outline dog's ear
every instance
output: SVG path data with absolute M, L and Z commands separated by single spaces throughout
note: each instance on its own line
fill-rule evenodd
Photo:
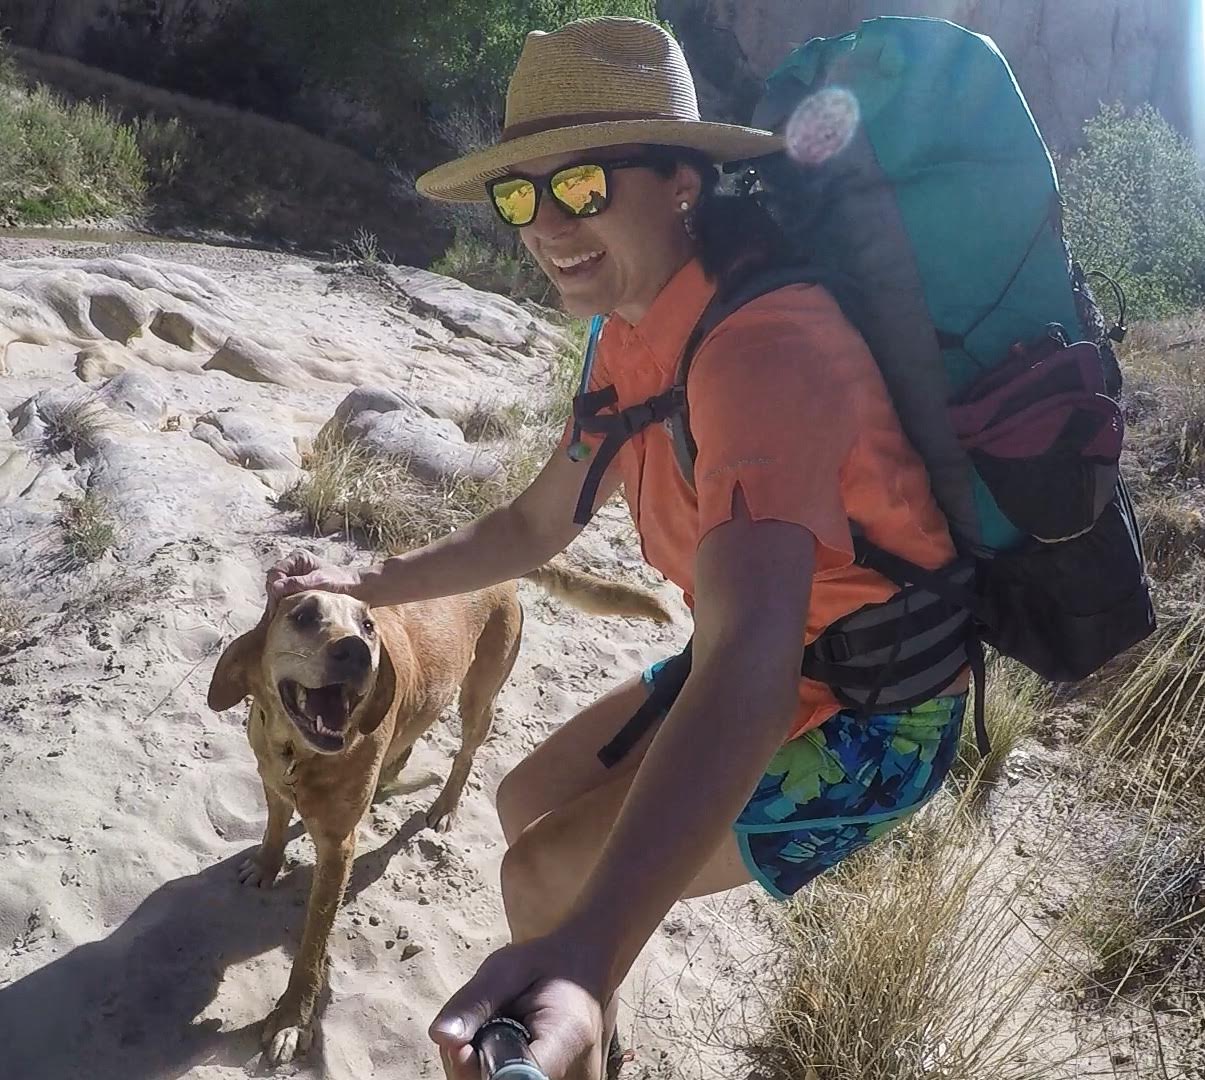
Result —
M 257 626 L 237 638 L 226 647 L 217 663 L 208 689 L 207 702 L 212 710 L 219 712 L 232 708 L 251 693 L 250 674 L 254 666 L 260 664 L 266 640 L 269 618 L 266 611 Z
M 388 715 L 394 704 L 397 685 L 396 670 L 386 644 L 382 641 L 379 654 L 378 669 L 372 692 L 369 698 L 365 703 L 358 726 L 361 733 L 367 735 L 375 731 Z

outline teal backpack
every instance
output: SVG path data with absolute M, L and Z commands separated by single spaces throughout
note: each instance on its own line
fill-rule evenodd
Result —
M 795 50 L 770 77 L 751 122 L 786 136 L 786 152 L 733 166 L 748 196 L 762 201 L 799 254 L 798 262 L 759 269 L 720 291 L 694 329 L 671 390 L 629 410 L 606 412 L 607 390 L 578 395 L 574 414 L 581 429 L 604 435 L 577 516 L 586 519 L 597 482 L 622 441 L 651 422 L 668 424 L 684 476 L 692 479 L 694 452 L 685 393 L 691 358 L 706 335 L 741 305 L 787 284 L 813 281 L 831 290 L 877 360 L 907 437 L 925 462 L 936 500 L 946 516 L 960 557 L 941 571 L 924 570 L 867 541 L 854 521 L 855 559 L 901 586 L 892 600 L 860 609 L 833 625 L 805 651 L 802 673 L 829 685 L 843 705 L 865 711 L 905 709 L 932 697 L 969 665 L 977 676 L 976 732 L 984 752 L 982 641 L 1053 681 L 1078 681 L 1151 633 L 1155 625 L 1138 526 L 1118 466 L 1122 443 L 1121 377 L 1111 344 L 1124 336 L 1124 298 L 1115 284 L 1120 318 L 1108 331 L 1081 269 L 1072 262 L 1063 235 L 1060 197 L 1053 163 L 1012 72 L 991 40 L 944 20 L 882 16 L 841 37 L 812 39 Z M 664 669 L 646 707 L 599 757 L 616 762 L 673 700 L 689 672 L 690 648 Z

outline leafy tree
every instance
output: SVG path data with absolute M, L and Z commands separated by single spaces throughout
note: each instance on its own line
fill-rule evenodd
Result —
M 385 105 L 399 96 L 460 103 L 469 98 L 487 98 L 501 93 L 527 32 L 537 29 L 551 30 L 572 19 L 603 15 L 626 15 L 655 20 L 654 0 L 251 0 L 252 8 L 272 30 L 276 39 L 314 77 Z
M 1151 319 L 1205 304 L 1205 171 L 1190 144 L 1149 104 L 1127 113 L 1120 105 L 1105 106 L 1085 127 L 1085 143 L 1063 168 L 1066 231 L 1074 254 L 1088 269 L 1101 269 L 1115 276 L 1124 285 L 1134 315 Z

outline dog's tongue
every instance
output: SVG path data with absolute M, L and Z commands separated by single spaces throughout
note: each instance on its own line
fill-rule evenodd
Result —
M 346 718 L 345 701 L 341 684 L 327 686 L 307 691 L 306 703 L 310 714 L 320 719 L 328 728 L 337 729 L 342 726 Z

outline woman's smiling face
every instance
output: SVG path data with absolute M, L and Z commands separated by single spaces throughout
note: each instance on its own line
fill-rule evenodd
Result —
M 611 172 L 607 207 L 595 216 L 575 218 L 560 209 L 545 189 L 541 193 L 536 219 L 520 230 L 522 241 L 559 291 L 566 309 L 578 317 L 615 312 L 632 324 L 638 322 L 666 282 L 693 254 L 693 243 L 684 228 L 682 202 L 693 208 L 700 194 L 700 177 L 693 168 L 680 163 L 668 177 L 649 167 L 621 168 Z M 647 148 L 628 146 L 545 157 L 522 163 L 514 172 L 532 176 L 545 176 L 566 165 L 585 162 L 598 163 L 641 155 Z

